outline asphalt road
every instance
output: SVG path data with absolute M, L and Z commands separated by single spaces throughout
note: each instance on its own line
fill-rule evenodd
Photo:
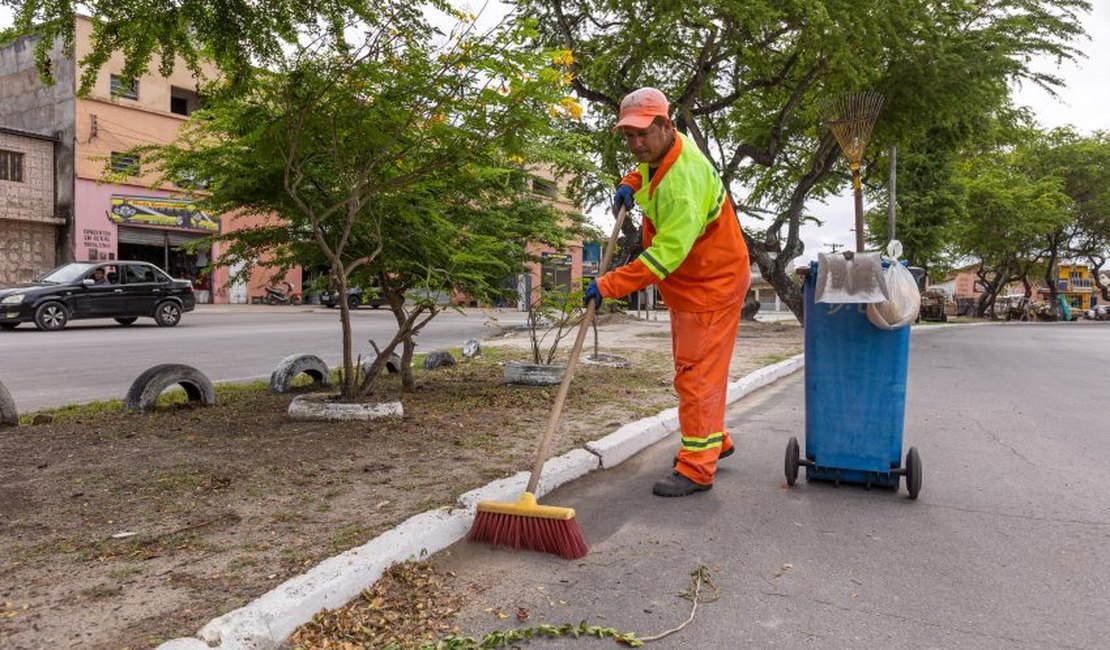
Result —
M 223 306 L 200 305 L 196 311 L 185 314 L 180 324 L 173 328 L 158 328 L 151 319 L 141 319 L 130 327 L 122 327 L 111 320 L 72 321 L 62 332 L 40 332 L 27 323 L 12 331 L 0 331 L 0 381 L 7 387 L 21 413 L 62 405 L 123 397 L 132 381 L 147 368 L 161 363 L 183 363 L 195 366 L 215 382 L 268 378 L 276 365 L 289 354 L 313 353 L 334 367 L 341 361 L 341 331 L 338 311 L 315 307 Z M 500 327 L 524 323 L 524 315 L 514 311 L 471 309 L 462 314 L 450 310 L 440 314 L 416 337 L 419 353 L 446 347 L 460 347 L 467 338 L 483 339 L 498 332 Z M 373 353 L 367 341 L 373 339 L 379 346 L 386 345 L 396 331 L 396 323 L 389 310 L 361 308 L 352 313 L 356 351 Z
M 788 489 L 782 467 L 788 437 L 804 438 L 804 390 L 800 373 L 732 405 L 728 422 L 740 452 L 724 462 L 712 491 L 680 499 L 652 497 L 650 485 L 667 471 L 677 439 L 666 440 L 616 469 L 591 474 L 544 498 L 546 503 L 575 508 L 592 552 L 575 563 L 535 553 L 493 551 L 482 545 L 463 543 L 453 546 L 442 567 L 479 588 L 464 612 L 464 630 L 473 635 L 512 625 L 589 621 L 645 635 L 675 627 L 689 616 L 690 603 L 674 595 L 690 586 L 690 573 L 703 564 L 710 568 L 721 598 L 700 606 L 691 625 L 650 648 L 1106 648 L 1110 630 L 1110 504 L 1106 476 L 1110 445 L 1105 415 L 1110 357 L 1110 327 L 1078 323 L 1065 325 L 997 325 L 920 331 L 912 337 L 904 446 L 916 445 L 923 459 L 923 487 L 918 501 L 907 500 L 906 493 L 803 481 Z M 564 640 L 537 647 L 611 647 L 611 641 Z M 523 624 L 513 618 L 521 610 L 529 617 Z

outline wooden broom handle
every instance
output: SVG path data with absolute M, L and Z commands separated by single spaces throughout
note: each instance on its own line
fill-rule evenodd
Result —
M 591 300 L 586 307 L 575 342 L 571 350 L 569 359 L 544 432 L 539 445 L 526 492 L 535 495 L 543 466 L 548 457 L 550 442 L 558 425 L 581 350 L 596 309 L 595 302 Z M 599 276 L 605 272 L 611 262 L 627 211 L 626 207 L 622 205 L 616 217 L 612 233 L 606 247 L 599 271 Z

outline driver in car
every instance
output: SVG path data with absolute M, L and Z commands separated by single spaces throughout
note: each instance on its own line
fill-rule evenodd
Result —
M 109 284 L 104 268 L 101 267 L 94 270 L 92 277 L 95 285 L 100 285 Z

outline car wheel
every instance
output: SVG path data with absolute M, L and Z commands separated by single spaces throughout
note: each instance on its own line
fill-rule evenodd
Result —
M 2 323 L 0 326 L 0 330 L 8 331 L 13 330 L 18 327 L 19 323 Z
M 53 301 L 44 303 L 36 309 L 34 319 L 37 328 L 44 331 L 55 331 L 63 329 L 68 321 L 68 311 L 62 303 Z
M 136 322 L 137 318 L 135 317 L 123 317 L 119 318 L 115 318 L 116 322 L 123 326 L 129 326 Z
M 349 309 L 357 309 L 360 303 L 360 297 L 355 295 L 349 295 L 348 298 L 348 305 Z
M 155 311 L 154 318 L 157 324 L 162 327 L 172 327 L 178 324 L 181 318 L 182 313 L 179 305 L 175 302 L 167 300 L 157 305 Z

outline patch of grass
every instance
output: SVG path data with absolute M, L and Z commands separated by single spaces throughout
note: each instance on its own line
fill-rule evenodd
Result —
M 154 487 L 161 491 L 172 493 L 191 491 L 200 491 L 206 488 L 211 482 L 206 474 L 200 471 L 184 468 L 175 468 L 170 470 L 157 473 L 154 477 Z
M 300 566 L 305 565 L 311 562 L 311 558 L 308 556 L 307 552 L 299 548 L 291 546 L 287 546 L 280 549 L 279 556 L 283 563 L 290 566 Z
M 802 353 L 804 349 L 797 349 L 796 351 L 792 351 L 785 353 L 765 356 L 758 359 L 757 362 L 760 366 L 772 365 L 784 361 Z
M 81 594 L 86 597 L 92 599 L 101 599 L 113 596 L 121 592 L 122 588 L 118 585 L 100 584 L 82 591 Z
M 142 571 L 141 567 L 135 566 L 129 566 L 109 571 L 108 577 L 115 581 L 120 582 L 132 576 L 140 574 Z
M 497 449 L 498 437 L 492 433 L 488 432 L 465 435 L 459 439 L 459 446 L 465 449 L 475 449 L 492 450 Z
M 239 573 L 246 569 L 257 565 L 259 563 L 255 558 L 247 556 L 233 558 L 226 566 L 226 571 L 229 573 Z
M 422 500 L 415 505 L 415 510 L 419 512 L 423 512 L 441 507 L 443 505 L 439 499 L 428 497 Z
M 355 523 L 345 527 L 338 533 L 331 538 L 330 545 L 333 551 L 338 552 L 360 545 L 366 541 L 367 534 L 362 525 Z
M 20 416 L 20 425 L 30 425 L 35 417 L 39 415 L 44 415 L 52 417 L 55 424 L 83 417 L 121 413 L 123 409 L 123 399 L 114 399 L 103 401 L 94 401 L 84 404 L 72 404 L 50 409 L 44 409 Z

